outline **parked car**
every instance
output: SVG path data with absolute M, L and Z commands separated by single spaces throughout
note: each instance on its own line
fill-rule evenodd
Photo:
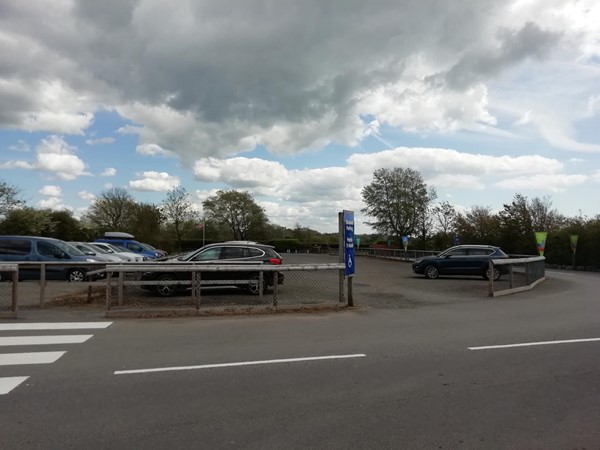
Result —
M 105 232 L 103 237 L 95 240 L 95 242 L 102 243 L 107 243 L 120 246 L 130 252 L 140 254 L 147 257 L 147 259 L 161 258 L 167 256 L 167 252 L 156 249 L 148 244 L 142 243 L 134 239 L 134 236 L 128 233 L 118 232 Z
M 76 248 L 86 255 L 106 262 L 113 263 L 118 263 L 123 262 L 123 259 L 100 248 L 94 247 L 89 244 L 82 242 L 76 242 L 70 241 L 68 243 Z
M 46 280 L 67 280 L 73 282 L 80 282 L 85 280 L 89 269 L 94 270 L 94 266 L 87 266 L 83 263 L 89 263 L 102 262 L 98 259 L 87 256 L 76 248 L 61 240 L 46 237 L 26 236 L 0 236 L 0 261 L 13 263 L 30 262 L 68 262 L 74 264 L 64 265 L 46 265 Z M 40 279 L 40 269 L 23 265 L 19 270 L 19 280 Z
M 118 246 L 112 244 L 96 242 L 87 243 L 95 248 L 103 250 L 110 254 L 114 255 L 120 258 L 124 261 L 131 262 L 140 262 L 144 261 L 149 258 L 140 254 L 130 252 Z
M 202 272 L 201 280 L 206 282 L 217 281 L 220 286 L 227 285 L 247 289 L 251 294 L 259 295 L 260 274 L 255 267 L 263 264 L 278 265 L 282 264 L 282 257 L 275 251 L 273 246 L 265 245 L 249 241 L 229 241 L 221 243 L 210 244 L 181 256 L 158 261 L 153 261 L 149 264 L 173 264 L 182 263 L 203 265 L 228 264 L 240 264 L 249 265 L 248 271 L 218 271 Z M 144 281 L 157 281 L 157 284 L 142 285 L 142 288 L 155 291 L 158 295 L 166 297 L 174 295 L 179 291 L 188 289 L 192 286 L 185 284 L 175 285 L 168 282 L 191 280 L 191 272 L 157 271 L 144 273 L 141 278 Z M 274 285 L 274 272 L 263 272 L 263 291 Z M 277 273 L 277 284 L 282 284 L 285 276 L 281 273 Z
M 509 257 L 498 247 L 487 245 L 458 245 L 450 248 L 435 256 L 428 256 L 420 258 L 414 261 L 412 268 L 415 273 L 425 275 L 426 278 L 433 279 L 438 278 L 439 275 L 476 275 L 481 276 L 487 280 L 489 276 L 489 263 L 490 259 L 503 259 Z M 494 266 L 493 280 L 498 280 L 506 270 L 505 266 Z

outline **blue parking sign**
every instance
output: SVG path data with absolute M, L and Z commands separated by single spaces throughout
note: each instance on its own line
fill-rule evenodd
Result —
M 355 249 L 354 242 L 355 244 L 354 229 L 354 212 L 344 210 L 343 213 L 344 239 L 344 252 L 345 274 L 347 276 L 352 276 L 355 272 Z

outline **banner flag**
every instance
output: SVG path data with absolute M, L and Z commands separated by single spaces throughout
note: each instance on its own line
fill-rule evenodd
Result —
M 535 232 L 535 236 L 537 247 L 538 252 L 540 256 L 544 256 L 545 246 L 546 244 L 547 232 Z
M 570 240 L 571 248 L 574 254 L 576 251 L 578 240 L 578 235 L 570 235 Z

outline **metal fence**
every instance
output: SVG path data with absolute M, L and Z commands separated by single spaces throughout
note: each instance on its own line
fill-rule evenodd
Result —
M 106 268 L 106 304 L 107 314 L 129 311 L 145 312 L 168 311 L 193 314 L 212 313 L 217 309 L 232 310 L 261 308 L 266 309 L 303 308 L 327 305 L 338 305 L 345 302 L 344 276 L 344 264 L 304 264 L 275 266 L 263 265 L 251 269 L 246 265 L 213 265 L 165 264 L 114 266 L 109 264 Z M 142 274 L 151 272 L 187 274 L 179 279 L 169 279 L 146 281 L 142 280 Z M 178 289 L 170 296 L 161 296 L 158 291 L 164 287 Z M 274 286 L 264 286 L 266 272 L 273 273 Z M 247 277 L 249 270 L 258 274 L 255 281 L 257 285 L 252 287 Z M 214 272 L 228 273 L 227 277 L 214 277 Z M 279 284 L 278 274 L 283 274 L 283 283 Z M 235 273 L 240 274 L 240 279 L 235 280 Z M 217 280 L 213 278 L 232 278 L 227 280 Z
M 356 255 L 365 256 L 370 256 L 385 259 L 390 259 L 406 261 L 411 261 L 426 256 L 437 255 L 440 251 L 418 250 L 407 250 L 395 248 L 365 248 L 356 250 Z
M 494 277 L 489 276 L 489 296 L 494 297 L 512 294 L 532 289 L 541 282 L 545 280 L 545 257 L 538 256 L 536 257 L 528 257 L 490 260 L 490 273 L 494 273 L 494 270 L 499 270 L 503 279 L 496 281 L 493 280 Z
M 14 264 L 0 264 L 0 318 L 16 318 L 18 313 L 18 265 Z

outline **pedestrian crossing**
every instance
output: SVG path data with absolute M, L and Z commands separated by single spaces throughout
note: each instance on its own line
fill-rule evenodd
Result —
M 28 379 L 29 375 L 17 376 L 2 376 L 2 366 L 26 366 L 40 364 L 50 364 L 55 362 L 68 352 L 66 350 L 54 351 L 39 351 L 27 352 L 9 351 L 13 348 L 17 349 L 21 346 L 68 345 L 84 343 L 93 337 L 93 334 L 31 335 L 22 332 L 32 332 L 90 330 L 100 330 L 108 328 L 113 322 L 49 322 L 27 323 L 0 323 L 0 352 L 0 395 L 8 394 Z

